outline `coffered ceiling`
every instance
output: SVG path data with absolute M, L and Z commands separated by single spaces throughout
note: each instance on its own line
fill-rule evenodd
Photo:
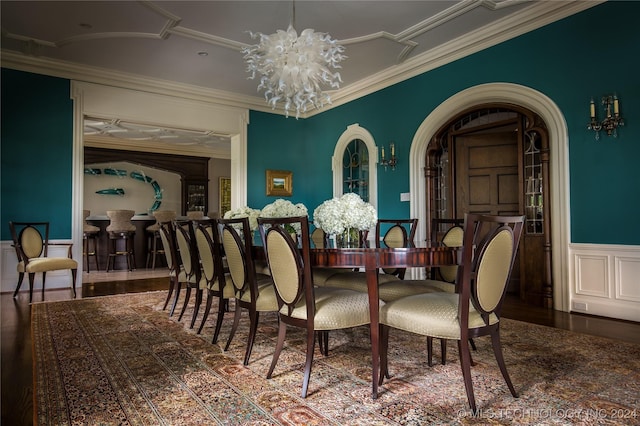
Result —
M 133 82 L 143 87 L 147 85 L 185 89 L 203 94 L 230 105 L 270 111 L 257 87 L 258 81 L 247 79 L 241 49 L 252 42 L 249 31 L 269 34 L 287 27 L 292 19 L 292 1 L 3 1 L 1 5 L 2 65 L 24 70 L 47 69 L 49 74 L 98 82 L 108 80 Z M 346 47 L 347 58 L 342 64 L 342 87 L 332 93 L 333 105 L 340 104 L 382 88 L 590 7 L 599 2 L 570 1 L 488 0 L 400 1 L 312 1 L 298 0 L 295 4 L 295 26 L 298 31 L 307 28 L 328 33 Z M 99 116 L 85 127 L 88 132 L 100 132 L 104 135 L 154 136 L 181 143 L 215 143 L 221 135 L 172 134 L 169 129 L 144 129 L 133 124 L 101 123 Z

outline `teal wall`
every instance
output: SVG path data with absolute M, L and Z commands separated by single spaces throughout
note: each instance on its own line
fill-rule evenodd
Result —
M 70 84 L 68 80 L 10 70 L 2 68 L 1 113 L 1 240 L 10 240 L 9 221 L 50 221 L 50 239 L 71 239 L 73 115 L 73 106 L 70 96 Z
M 530 87 L 543 93 L 557 104 L 565 118 L 569 136 L 571 241 L 577 243 L 640 244 L 640 221 L 635 220 L 640 207 L 640 180 L 636 172 L 640 149 L 640 58 L 637 54 L 640 38 L 635 20 L 640 14 L 640 2 L 608 2 L 548 26 L 336 108 L 329 109 L 311 118 L 298 120 L 267 113 L 251 112 L 248 133 L 248 205 L 259 209 L 277 198 L 265 196 L 265 169 L 289 170 L 293 171 L 293 194 L 290 201 L 304 203 L 310 211 L 332 196 L 331 158 L 336 142 L 347 126 L 356 123 L 370 131 L 378 144 L 387 146 L 390 141 L 396 142 L 399 163 L 395 172 L 378 170 L 379 216 L 384 217 L 408 216 L 409 203 L 399 201 L 401 193 L 409 191 L 408 157 L 412 138 L 422 121 L 441 103 L 461 90 L 486 82 L 510 82 Z M 9 240 L 8 220 L 49 220 L 53 223 L 52 238 L 71 238 L 72 130 L 72 102 L 69 97 L 69 80 L 2 69 L 2 183 L 1 218 L 2 240 Z M 596 143 L 593 132 L 586 130 L 589 100 L 615 91 L 621 99 L 621 110 L 626 122 L 617 139 L 604 136 Z
M 332 195 L 331 158 L 336 142 L 348 125 L 356 123 L 370 131 L 379 146 L 395 141 L 399 163 L 395 172 L 378 170 L 379 217 L 408 216 L 410 204 L 400 201 L 400 193 L 409 191 L 409 154 L 412 138 L 423 120 L 442 102 L 464 89 L 488 82 L 508 82 L 530 87 L 543 93 L 556 103 L 564 116 L 568 128 L 570 159 L 570 181 L 571 241 L 577 243 L 640 244 L 640 221 L 636 220 L 640 205 L 640 180 L 636 172 L 640 149 L 640 58 L 637 54 L 640 40 L 636 17 L 640 15 L 640 2 L 608 2 L 537 30 L 305 120 L 286 119 L 272 114 L 252 112 L 249 136 L 248 204 L 257 208 L 264 206 L 264 169 L 282 167 L 294 171 L 294 194 L 292 201 L 305 203 L 310 211 Z M 587 130 L 589 99 L 615 92 L 620 96 L 622 116 L 626 119 L 617 139 L 603 135 L 598 143 L 594 138 L 594 132 Z M 605 28 L 602 23 L 616 23 Z

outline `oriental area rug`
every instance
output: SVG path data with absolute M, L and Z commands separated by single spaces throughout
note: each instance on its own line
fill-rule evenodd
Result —
M 476 339 L 477 351 L 473 352 L 472 378 L 479 410 L 477 418 L 470 415 L 458 358 L 457 345 L 449 341 L 446 366 L 439 363 L 439 345 L 435 345 L 434 367 L 427 367 L 425 338 L 395 330 L 391 330 L 389 364 L 391 379 L 386 379 L 376 400 L 371 399 L 370 341 L 368 327 L 330 332 L 328 358 L 316 353 L 307 398 L 300 398 L 305 356 L 305 332 L 290 327 L 285 347 L 271 379 L 265 379 L 277 338 L 277 316 L 263 313 L 249 366 L 242 366 L 248 327 L 246 311 L 229 351 L 223 351 L 234 313 L 226 315 L 219 343 L 212 345 L 214 314 L 200 336 L 189 328 L 191 310 L 179 321 L 161 309 L 167 292 L 150 292 L 32 305 L 35 423 L 41 425 L 322 425 L 537 424 L 640 424 L 640 346 L 507 319 L 503 320 L 501 332 L 506 363 L 520 398 L 512 397 L 497 367 L 488 337 Z

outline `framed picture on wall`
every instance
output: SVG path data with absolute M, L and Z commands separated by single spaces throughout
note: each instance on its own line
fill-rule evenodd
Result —
M 272 170 L 266 170 L 266 196 L 292 196 L 292 171 Z
M 231 210 L 231 179 L 228 177 L 219 177 L 219 201 L 220 217 L 224 217 L 224 215 L 227 211 Z

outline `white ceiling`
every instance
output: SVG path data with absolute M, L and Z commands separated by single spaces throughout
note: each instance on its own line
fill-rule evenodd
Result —
M 258 81 L 248 80 L 241 52 L 242 47 L 253 42 L 248 31 L 269 34 L 287 27 L 291 19 L 292 2 L 286 1 L 2 1 L 0 2 L 3 64 L 24 60 L 56 62 L 58 66 L 84 70 L 89 82 L 94 74 L 128 77 L 142 81 L 193 87 L 231 104 L 269 111 L 262 95 L 256 91 Z M 332 94 L 334 105 L 371 92 L 592 6 L 599 2 L 568 1 L 491 0 L 401 1 L 299 1 L 295 2 L 295 26 L 298 31 L 307 28 L 328 33 L 345 46 L 348 58 L 342 62 L 342 87 Z M 113 137 L 128 133 L 96 118 L 84 129 Z M 153 135 L 164 135 L 170 141 L 167 131 L 137 128 L 129 131 Z M 183 138 L 206 144 L 207 137 L 181 134 Z M 214 135 L 208 143 L 215 143 L 219 135 Z

